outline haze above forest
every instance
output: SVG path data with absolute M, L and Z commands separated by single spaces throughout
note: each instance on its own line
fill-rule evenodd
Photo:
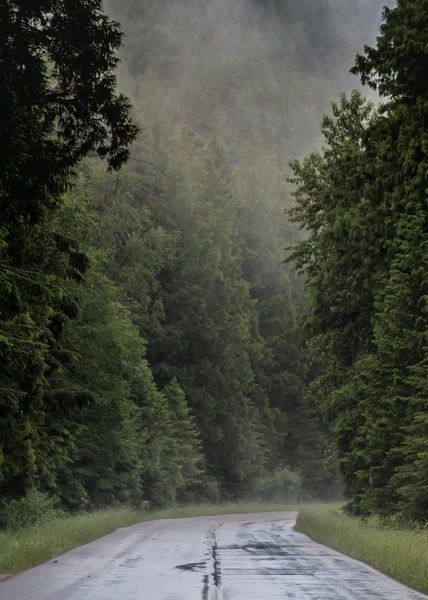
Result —
M 232 0 L 164 2 L 141 2 L 108 0 L 106 9 L 121 22 L 125 35 L 123 55 L 124 61 L 120 69 L 120 87 L 130 95 L 142 120 L 161 119 L 173 115 L 182 120 L 203 139 L 216 135 L 221 137 L 235 162 L 245 151 L 244 146 L 251 141 L 255 162 L 259 153 L 270 156 L 286 170 L 290 159 L 304 154 L 319 142 L 319 122 L 338 93 L 361 86 L 359 81 L 349 73 L 357 53 L 366 44 L 374 44 L 385 0 L 336 0 L 291 2 L 285 1 Z

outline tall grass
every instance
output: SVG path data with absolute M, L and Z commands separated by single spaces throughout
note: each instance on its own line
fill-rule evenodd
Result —
M 357 518 L 344 515 L 337 506 L 315 506 L 302 507 L 297 517 L 296 530 L 306 534 L 316 541 L 322 543 L 370 565 L 413 588 L 428 594 L 428 531 L 388 527 L 373 523 L 367 523 Z
M 140 512 L 129 509 L 110 510 L 65 517 L 45 522 L 33 527 L 14 532 L 8 532 L 0 533 L 0 574 L 13 574 L 37 565 L 74 548 L 99 538 L 121 527 L 125 527 L 141 522 L 154 520 L 227 514 L 292 510 L 296 507 L 280 504 L 265 505 L 254 503 L 239 504 L 207 505 L 177 508 L 156 512 Z
M 244 503 L 230 503 L 220 504 L 189 506 L 174 508 L 152 513 L 148 513 L 149 520 L 167 518 L 180 518 L 206 516 L 213 516 L 231 514 L 243 514 L 269 512 L 298 511 L 298 504 L 272 503 L 242 502 Z
M 131 510 L 106 511 L 56 519 L 42 523 L 39 525 L 14 532 L 8 532 L 0 533 L 0 574 L 12 574 L 31 567 L 78 546 L 96 539 L 118 528 L 131 525 L 140 521 L 142 514 Z

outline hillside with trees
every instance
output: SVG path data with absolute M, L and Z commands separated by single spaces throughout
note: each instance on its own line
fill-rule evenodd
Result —
M 374 42 L 383 2 L 323 0 L 315 8 L 310 0 L 183 1 L 109 0 L 104 7 L 98 0 L 24 2 L 9 0 L 1 10 L 0 71 L 2 152 L 0 168 L 0 520 L 6 526 L 9 503 L 35 492 L 67 512 L 122 504 L 155 508 L 187 503 L 255 498 L 262 500 L 331 498 L 340 492 L 337 469 L 344 477 L 349 510 L 356 514 L 398 514 L 417 521 L 426 518 L 425 312 L 424 274 L 426 171 L 425 0 L 386 9 L 377 45 L 361 48 Z M 360 83 L 348 73 L 352 65 L 375 104 L 357 90 L 342 96 L 318 127 L 333 98 Z

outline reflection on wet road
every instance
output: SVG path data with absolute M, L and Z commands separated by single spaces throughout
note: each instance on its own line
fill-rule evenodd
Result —
M 293 530 L 294 515 L 290 513 L 271 513 L 262 515 L 242 515 L 158 521 L 122 529 L 100 540 L 59 557 L 57 562 L 52 561 L 19 575 L 0 582 L 0 600 L 358 600 L 420 600 L 427 597 L 412 591 L 366 566 L 314 542 Z

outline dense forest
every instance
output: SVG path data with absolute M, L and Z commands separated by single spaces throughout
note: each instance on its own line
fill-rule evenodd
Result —
M 72 0 L 7 1 L 0 9 L 1 152 L 0 177 L 0 524 L 7 524 L 8 507 L 36 492 L 68 512 L 124 504 L 156 508 L 182 503 L 257 498 L 263 500 L 331 498 L 341 492 L 343 475 L 349 510 L 357 514 L 394 513 L 422 521 L 427 516 L 428 420 L 424 404 L 426 347 L 425 319 L 426 73 L 427 2 L 403 0 L 385 12 L 376 46 L 357 51 L 374 42 L 384 2 L 344 0 L 301 1 L 163 0 Z M 348 71 L 353 66 L 377 107 L 357 91 L 342 96 L 319 130 L 319 123 L 335 96 L 360 84 Z
M 376 107 L 356 91 L 333 106 L 333 115 L 325 117 L 322 126 L 324 141 L 323 150 L 293 164 L 296 205 L 289 213 L 307 231 L 307 237 L 295 245 L 290 255 L 306 278 L 311 310 L 304 325 L 314 354 L 321 359 L 323 372 L 311 385 L 311 395 L 323 409 L 333 426 L 337 456 L 349 500 L 348 509 L 355 514 L 399 515 L 408 521 L 427 521 L 428 511 L 427 304 L 427 293 L 428 87 L 427 70 L 428 2 L 399 0 L 395 9 L 386 9 L 376 47 L 366 47 L 364 53 L 356 57 L 353 73 L 380 95 L 381 103 Z

